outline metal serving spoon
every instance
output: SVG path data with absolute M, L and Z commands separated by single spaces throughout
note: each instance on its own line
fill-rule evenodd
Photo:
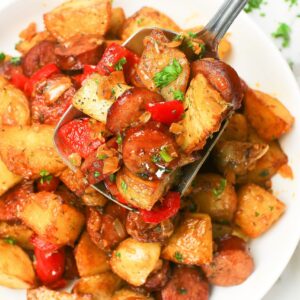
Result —
M 196 37 L 204 41 L 210 57 L 218 58 L 217 52 L 219 43 L 232 23 L 237 17 L 248 1 L 249 0 L 226 0 L 218 11 L 206 26 L 201 31 L 196 34 Z M 223 132 L 228 123 L 228 118 L 223 123 L 220 130 L 216 133 L 208 140 L 204 149 L 199 152 L 199 159 L 183 168 L 181 183 L 179 184 L 178 191 L 183 195 L 187 191 L 202 165 L 204 163 Z M 74 171 L 77 169 L 75 168 L 64 154 L 62 148 L 61 142 L 59 138 L 58 131 L 60 127 L 74 119 L 84 116 L 84 114 L 71 105 L 62 117 L 55 130 L 54 137 L 54 141 L 57 151 L 65 164 Z M 146 28 L 140 30 L 123 43 L 123 46 L 139 55 L 141 55 L 143 51 L 143 41 L 146 36 L 149 36 L 152 30 L 158 28 Z M 97 191 L 112 201 L 129 210 L 134 211 L 135 209 L 122 203 L 117 200 L 108 192 L 103 183 L 95 185 L 90 185 Z M 169 30 L 159 29 L 172 41 L 178 33 Z M 187 57 L 191 57 L 191 53 L 188 48 L 184 51 Z

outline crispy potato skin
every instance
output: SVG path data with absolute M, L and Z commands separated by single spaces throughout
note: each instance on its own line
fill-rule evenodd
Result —
M 72 294 L 65 292 L 56 291 L 48 289 L 43 286 L 36 289 L 33 289 L 27 290 L 27 300 L 78 300 L 93 300 L 93 296 L 91 295 L 84 295 Z
M 44 22 L 47 29 L 58 41 L 63 41 L 77 34 L 96 34 L 102 36 L 106 33 L 109 27 L 111 16 L 111 0 L 71 0 L 60 5 L 50 12 L 44 15 Z
M 254 90 L 248 88 L 245 99 L 245 113 L 249 122 L 256 130 L 260 137 L 268 141 L 272 140 L 277 139 L 290 130 L 294 122 L 294 118 L 283 104 L 277 99 L 267 94 L 260 91 Z
M 27 179 L 34 179 L 40 177 L 40 170 L 46 170 L 50 173 L 57 174 L 66 168 L 54 148 L 53 139 L 54 127 L 49 125 L 34 125 L 32 126 L 2 126 L 0 130 L 0 154 L 1 158 L 10 171 Z
M 135 240 L 131 238 L 128 238 L 119 244 L 119 245 L 113 253 L 110 261 L 113 272 L 131 284 L 135 286 L 140 286 L 144 284 L 149 274 L 154 270 L 159 259 L 161 248 L 160 243 L 142 243 Z
M 30 111 L 28 101 L 26 97 L 23 92 L 12 85 L 7 80 L 0 76 L 0 125 L 30 125 Z
M 116 7 L 112 9 L 110 24 L 108 31 L 106 35 L 106 38 L 110 40 L 117 39 L 118 39 L 118 34 L 122 29 L 123 26 L 126 19 L 125 13 L 122 7 Z
M 84 277 L 78 280 L 73 287 L 72 292 L 80 295 L 88 294 L 93 296 L 92 300 L 110 300 L 114 292 L 121 287 L 121 280 L 118 276 L 111 272 L 108 272 L 97 275 L 88 277 Z
M 140 62 L 137 68 L 137 73 L 141 81 L 149 90 L 153 91 L 160 92 L 163 97 L 167 100 L 174 100 L 173 92 L 178 90 L 185 93 L 188 84 L 190 72 L 190 65 L 184 53 L 177 49 L 167 47 L 166 45 L 169 41 L 161 30 L 153 30 L 150 35 L 144 40 L 144 44 L 145 48 L 142 55 Z M 156 87 L 153 77 L 158 73 L 161 72 L 164 68 L 172 63 L 176 59 L 181 66 L 182 70 L 177 79 L 172 82 L 168 85 L 160 89 Z
M 260 187 L 254 184 L 246 184 L 239 189 L 238 194 L 238 198 L 239 202 L 237 211 L 235 217 L 235 222 L 242 230 L 245 234 L 252 238 L 255 238 L 261 235 L 271 227 L 279 218 L 283 214 L 285 210 L 285 204 L 279 200 L 273 195 L 267 191 Z
M 126 20 L 120 32 L 120 36 L 122 40 L 125 40 L 140 29 L 148 27 L 154 27 L 167 29 L 179 32 L 180 30 L 179 26 L 171 19 L 167 16 L 159 11 L 149 7 L 143 7 L 133 15 Z
M 209 215 L 196 213 L 188 213 L 183 218 L 180 223 L 162 251 L 162 258 L 178 263 L 195 265 L 199 265 L 211 262 L 213 249 L 212 228 L 211 219 Z
M 12 288 L 19 289 L 30 288 L 35 285 L 35 275 L 32 263 L 28 255 L 18 246 L 9 244 L 2 240 L 0 240 L 0 284 Z
M 43 238 L 54 244 L 63 246 L 64 245 L 73 245 L 75 241 L 78 237 L 85 222 L 84 215 L 70 205 L 64 203 L 61 197 L 52 193 L 46 192 L 38 192 L 40 193 L 32 194 L 26 198 L 25 203 L 20 213 L 20 217 L 24 223 L 36 233 Z
M 112 300 L 153 300 L 153 298 L 152 297 L 148 297 L 144 295 L 134 291 L 124 288 L 123 289 L 116 291 L 111 299 Z
M 213 133 L 219 130 L 224 115 L 228 108 L 227 102 L 221 97 L 220 93 L 211 86 L 206 78 L 201 74 L 197 74 L 195 78 L 191 82 L 186 94 L 184 103 L 185 113 L 185 118 L 177 124 L 181 127 L 181 132 L 177 135 L 176 140 L 184 152 L 188 154 L 194 151 L 202 149 L 204 146 L 208 137 Z
M 84 232 L 81 237 L 79 242 L 75 249 L 75 257 L 76 263 L 80 277 L 90 276 L 99 274 L 108 271 L 110 267 L 107 261 L 106 253 L 102 250 L 97 247 L 91 240 L 87 232 Z
M 194 202 L 197 206 L 197 211 L 203 213 L 209 214 L 213 221 L 217 221 L 221 222 L 224 221 L 231 222 L 237 207 L 237 196 L 234 188 L 232 184 L 227 181 L 225 185 L 224 190 L 220 190 L 220 194 L 214 194 L 214 191 L 219 191 L 221 183 L 224 178 L 217 174 L 207 173 L 205 174 L 198 174 L 198 175 L 193 183 L 193 190 L 191 196 Z

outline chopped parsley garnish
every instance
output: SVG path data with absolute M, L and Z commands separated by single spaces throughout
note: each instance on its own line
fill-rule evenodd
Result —
M 116 92 L 114 88 L 111 89 L 112 96 L 115 96 Z
M 285 0 L 285 3 L 286 1 L 289 5 L 289 7 L 296 6 L 298 4 L 298 0 Z
M 245 8 L 244 9 L 245 12 L 248 13 L 249 13 L 256 9 L 259 9 L 261 5 L 264 1 L 265 0 L 249 0 Z
M 41 170 L 40 173 L 41 178 L 40 179 L 40 183 L 42 184 L 46 182 L 48 183 L 52 180 L 53 176 L 46 170 Z
M 95 179 L 96 178 L 100 176 L 101 175 L 99 171 L 95 171 L 94 174 Z
M 128 187 L 125 181 L 123 179 L 121 182 L 121 186 L 122 190 L 126 193 Z
M 109 174 L 109 179 L 111 182 L 115 182 L 116 180 L 116 175 L 115 174 L 111 174 L 110 176 Z
M 120 252 L 116 252 L 115 256 L 116 254 L 116 257 L 121 258 L 121 253 Z
M 161 71 L 155 74 L 154 79 L 153 77 L 154 81 L 156 87 L 161 88 L 168 86 L 171 82 L 175 81 L 181 73 L 182 71 L 182 67 L 178 61 L 177 59 L 174 59 L 171 64 L 170 64 L 167 66 Z
M 161 162 L 161 158 L 160 155 L 156 154 L 152 156 L 151 159 L 153 163 L 160 163 Z
M 263 170 L 258 174 L 262 177 L 266 177 L 269 176 L 269 172 L 266 168 L 265 170 Z
M 272 33 L 272 36 L 275 38 L 281 38 L 282 40 L 282 47 L 286 48 L 287 47 L 289 46 L 290 42 L 290 38 L 291 30 L 290 26 L 285 23 L 280 23 L 276 31 Z
M 21 58 L 19 57 L 12 57 L 10 60 L 11 63 L 15 65 L 19 65 L 21 62 Z
M 270 211 L 273 211 L 274 210 L 274 206 L 269 206 Z
M 177 250 L 174 254 L 174 258 L 179 262 L 183 262 L 183 255 L 179 252 Z
M 219 187 L 214 188 L 212 191 L 214 196 L 218 198 L 221 196 L 225 189 L 227 184 L 227 180 L 223 178 L 220 181 L 219 185 L 217 186 Z
M 127 59 L 124 57 L 122 58 L 116 63 L 114 68 L 115 68 L 116 71 L 121 71 L 123 70 L 123 66 L 127 63 Z
M 159 153 L 160 156 L 164 162 L 168 163 L 172 161 L 173 159 L 168 152 L 166 147 L 162 147 L 160 152 Z
M 197 37 L 197 33 L 192 32 L 188 32 L 189 37 L 192 38 L 196 38 Z
M 104 160 L 109 157 L 105 154 L 101 154 L 96 157 L 101 160 Z
M 255 213 L 255 217 L 261 216 L 260 215 L 260 213 L 256 211 Z
M 183 40 L 184 36 L 181 34 L 176 35 L 173 39 L 173 41 L 179 41 Z
M 122 144 L 122 136 L 119 134 L 118 133 L 116 141 L 118 145 Z
M 137 20 L 137 24 L 139 25 L 143 22 L 144 18 L 141 18 Z
M 175 100 L 178 100 L 183 101 L 184 99 L 184 94 L 183 92 L 179 90 L 175 90 L 174 92 L 173 90 L 173 96 Z
M 199 58 L 203 58 L 203 56 L 204 56 L 206 52 L 206 48 L 205 44 L 199 44 L 199 45 L 201 49 L 201 51 L 199 55 Z
M 6 55 L 2 52 L 0 54 L 0 61 L 3 61 L 5 59 Z
M 187 293 L 187 289 L 180 287 L 182 288 L 179 288 L 177 289 L 178 293 L 182 295 L 186 295 Z
M 10 237 L 6 237 L 5 239 L 4 237 L 4 241 L 9 244 L 14 245 L 16 244 L 16 240 L 14 238 Z

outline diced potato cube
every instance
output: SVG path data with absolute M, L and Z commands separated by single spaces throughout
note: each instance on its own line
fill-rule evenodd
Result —
M 278 138 L 290 130 L 294 122 L 294 118 L 283 104 L 277 99 L 267 94 L 260 91 L 248 89 L 245 99 L 245 112 L 248 119 L 250 123 L 256 130 L 259 135 L 264 139 L 270 141 Z
M 124 288 L 116 292 L 115 293 L 112 298 L 111 300 L 153 300 L 153 298 L 152 297 L 148 297 L 144 295 L 134 291 L 127 289 Z
M 245 116 L 239 113 L 235 113 L 230 119 L 228 124 L 223 133 L 221 137 L 221 140 L 246 142 L 248 137 L 248 125 L 247 120 Z
M 84 277 L 77 281 L 74 286 L 72 292 L 80 295 L 83 294 L 90 294 L 93 296 L 92 300 L 111 300 L 113 294 L 116 290 L 120 288 L 121 284 L 121 279 L 116 275 L 111 272 L 108 272 L 97 275 L 88 277 Z
M 190 213 L 185 215 L 162 251 L 162 258 L 178 263 L 196 265 L 200 265 L 210 263 L 212 260 L 213 249 L 212 228 L 211 220 L 209 215 L 197 213 Z
M 108 271 L 110 267 L 107 261 L 107 257 L 105 252 L 97 247 L 91 240 L 87 232 L 84 232 L 81 237 L 79 242 L 75 249 L 75 258 L 78 271 L 81 277 L 86 276 L 90 276 L 99 274 Z
M 118 37 L 118 33 L 119 33 L 124 23 L 126 18 L 124 10 L 120 7 L 117 7 L 112 9 L 112 12 L 110 26 L 106 36 L 113 39 Z
M 19 246 L 10 244 L 5 242 L 4 240 L 0 240 L 0 285 L 2 285 L 10 288 L 21 289 L 29 288 L 35 286 L 35 275 L 32 263 L 29 257 Z
M 255 238 L 259 236 L 268 230 L 279 218 L 285 210 L 285 204 L 280 201 L 273 195 L 261 187 L 254 184 L 247 184 L 240 188 L 238 192 L 238 201 L 239 199 L 238 209 L 235 218 L 235 222 L 242 230 L 246 234 L 250 237 Z
M 54 244 L 61 245 L 73 245 L 80 233 L 85 221 L 84 215 L 72 206 L 65 204 L 60 196 L 47 192 L 40 192 L 35 194 L 31 194 L 24 202 L 24 205 L 19 216 L 25 224 L 33 230 L 38 235 Z
M 145 283 L 148 276 L 155 268 L 159 260 L 160 253 L 161 251 L 161 247 L 159 243 L 144 243 L 136 241 L 132 238 L 128 238 L 119 244 L 119 245 L 112 255 L 111 261 L 110 261 L 112 269 L 117 275 L 131 284 L 135 286 L 140 286 Z

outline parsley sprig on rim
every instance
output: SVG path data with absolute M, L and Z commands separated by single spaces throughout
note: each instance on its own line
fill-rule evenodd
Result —
M 291 29 L 289 25 L 285 23 L 279 23 L 279 24 L 276 31 L 272 33 L 272 36 L 275 38 L 281 38 L 282 40 L 282 47 L 286 48 L 287 47 L 288 47 L 290 43 L 290 39 Z
M 261 5 L 264 1 L 265 0 L 249 0 L 245 8 L 244 9 L 245 12 L 248 13 L 249 13 L 256 9 L 259 9 Z
M 41 170 L 40 173 L 41 178 L 40 179 L 40 183 L 42 184 L 46 182 L 48 183 L 52 180 L 53 176 L 46 170 Z
M 162 88 L 167 86 L 172 82 L 176 80 L 181 73 L 183 69 L 177 59 L 174 59 L 172 62 L 161 71 L 155 74 L 154 79 L 155 86 L 158 88 Z

